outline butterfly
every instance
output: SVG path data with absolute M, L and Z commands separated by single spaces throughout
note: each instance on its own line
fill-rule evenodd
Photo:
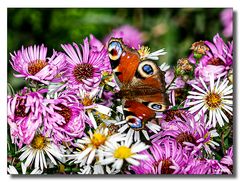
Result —
M 155 118 L 156 112 L 161 112 L 167 109 L 169 101 L 165 88 L 164 72 L 162 72 L 158 66 L 153 61 L 149 60 L 141 60 L 140 56 L 137 50 L 131 48 L 124 44 L 121 38 L 111 38 L 108 44 L 108 54 L 115 79 L 121 90 L 116 95 L 122 100 L 123 108 L 123 112 L 126 120 L 129 126 L 136 131 L 141 130 L 145 128 L 145 124 L 152 119 Z

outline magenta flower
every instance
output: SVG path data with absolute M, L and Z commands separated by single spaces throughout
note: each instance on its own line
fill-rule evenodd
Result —
M 101 41 L 96 38 L 91 34 L 90 37 L 90 51 L 93 52 L 101 52 L 103 50 L 107 51 L 107 46 L 105 45 L 104 47 L 104 45 Z M 105 57 L 103 61 L 103 64 L 105 68 L 105 71 L 111 72 L 112 70 L 109 58 L 110 57 L 106 56 Z
M 58 77 L 65 65 L 64 58 L 64 54 L 53 51 L 53 53 L 52 57 L 48 58 L 47 57 L 47 49 L 48 48 L 43 45 L 39 46 L 37 45 L 33 45 L 35 46 L 30 46 L 26 48 L 22 47 L 22 49 L 15 52 L 11 56 L 10 64 L 12 65 L 12 68 L 20 74 L 13 74 L 17 77 L 23 77 L 26 79 L 30 79 L 41 82 L 45 84 L 49 84 L 49 81 L 53 81 L 56 77 Z
M 99 84 L 101 80 L 101 75 L 102 71 L 107 70 L 108 66 L 104 64 L 107 55 L 107 51 L 103 48 L 100 52 L 96 51 L 91 51 L 89 45 L 88 38 L 86 38 L 83 45 L 81 45 L 82 51 L 82 53 L 80 50 L 77 44 L 73 43 L 73 46 L 69 44 L 62 45 L 62 47 L 66 53 L 67 68 L 65 75 L 67 81 L 70 88 L 74 89 L 78 89 L 78 88 L 90 91 L 94 88 L 98 87 Z
M 222 23 L 224 28 L 223 33 L 224 36 L 227 37 L 232 37 L 233 33 L 233 9 L 227 8 L 229 9 L 225 9 L 221 12 L 220 17 Z
M 156 142 L 161 141 L 162 138 L 166 137 L 170 137 L 174 139 L 187 151 L 191 152 L 191 155 L 201 152 L 199 151 L 204 148 L 207 153 L 212 153 L 212 152 L 209 146 L 213 147 L 214 148 L 219 145 L 217 143 L 212 140 L 212 138 L 218 136 L 218 135 L 215 130 L 210 130 L 210 127 L 206 126 L 205 122 L 204 121 L 204 114 L 197 123 L 194 119 L 194 116 L 189 113 L 181 113 L 177 114 L 177 112 L 175 116 L 176 119 L 169 122 L 165 122 L 161 124 L 162 131 L 156 134 L 151 137 L 153 139 L 152 142 Z M 171 118 L 171 116 L 169 115 L 165 117 L 167 117 Z
M 231 147 L 226 151 L 226 155 L 221 159 L 220 163 L 223 165 L 227 166 L 231 171 L 232 173 L 233 169 L 233 146 Z
M 184 174 L 219 174 L 232 174 L 230 170 L 225 166 L 219 163 L 220 162 L 216 160 L 203 158 L 204 159 L 195 159 L 189 160 L 188 164 L 185 168 L 184 170 Z
M 131 166 L 130 169 L 137 174 L 181 174 L 188 160 L 188 156 L 182 148 L 182 146 L 176 142 L 177 141 L 170 139 L 166 138 L 157 143 L 152 143 L 151 147 L 148 149 L 149 151 L 146 150 L 140 153 L 148 156 L 148 160 L 141 160 L 139 166 Z
M 122 26 L 112 30 L 112 32 L 106 37 L 104 39 L 105 44 L 109 43 L 108 42 L 112 37 L 117 38 L 122 38 L 124 43 L 130 47 L 137 49 L 139 49 L 143 42 L 142 38 L 141 37 L 141 33 L 135 28 L 129 25 L 124 25 Z
M 54 142 L 57 143 L 66 142 L 70 142 L 76 138 L 81 138 L 83 135 L 85 127 L 85 124 L 92 124 L 86 115 L 81 105 L 79 104 L 77 96 L 73 93 L 69 91 L 65 91 L 60 94 L 58 98 L 45 100 L 45 102 L 47 106 L 46 110 L 47 112 L 46 116 L 44 119 L 44 124 L 45 132 L 50 134 L 53 139 Z
M 44 103 L 44 99 L 42 95 L 41 94 L 47 91 L 45 90 L 40 90 L 36 92 L 31 92 L 26 88 L 24 88 L 20 93 L 15 95 L 16 96 L 9 96 L 8 99 L 8 123 L 10 127 L 10 131 L 12 140 L 13 143 L 17 144 L 19 148 L 21 148 L 23 144 L 30 144 L 34 136 L 36 131 L 41 125 L 46 112 L 46 109 L 43 103 Z
M 213 43 L 209 42 L 210 41 L 205 41 L 205 44 L 211 49 L 205 53 L 207 54 L 203 56 L 200 60 L 200 61 L 195 70 L 195 75 L 197 78 L 202 77 L 204 81 L 209 81 L 210 75 L 210 74 L 214 74 L 215 79 L 226 75 L 231 68 L 233 61 L 233 42 L 228 42 L 228 44 L 225 44 L 223 40 L 219 35 L 220 34 L 216 34 L 213 39 Z M 192 62 L 193 61 L 191 57 L 189 58 Z

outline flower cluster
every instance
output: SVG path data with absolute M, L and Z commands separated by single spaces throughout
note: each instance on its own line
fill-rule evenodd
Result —
M 132 129 L 130 121 L 125 120 L 121 101 L 117 99 L 118 85 L 114 78 L 107 50 L 107 46 L 92 35 L 84 39 L 82 44 L 61 44 L 62 51 L 53 50 L 51 56 L 46 45 L 36 45 L 24 47 L 10 55 L 10 62 L 12 67 L 16 72 L 15 76 L 25 78 L 26 86 L 15 94 L 12 87 L 12 93 L 8 97 L 8 129 L 9 133 L 8 150 L 8 174 L 51 174 L 55 173 L 70 174 L 233 174 L 233 168 L 232 124 L 233 118 L 233 82 L 232 78 L 233 46 L 232 42 L 225 43 L 218 33 L 214 36 L 213 41 L 201 41 L 193 43 L 188 57 L 179 59 L 175 67 L 171 67 L 164 63 L 159 67 L 164 74 L 166 85 L 165 91 L 169 98 L 169 105 L 164 112 L 157 112 L 155 118 L 146 122 L 140 130 Z M 137 30 L 129 26 L 124 26 L 119 29 L 115 29 L 111 35 L 106 37 L 106 41 L 112 36 L 121 37 L 128 46 L 138 51 L 141 60 L 149 59 L 157 62 L 166 52 L 162 49 L 151 53 L 149 48 L 142 46 L 141 36 Z

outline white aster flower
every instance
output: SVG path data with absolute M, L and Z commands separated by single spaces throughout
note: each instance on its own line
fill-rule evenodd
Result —
M 21 167 L 22 171 L 23 172 L 19 173 L 15 167 L 11 165 L 8 166 L 7 170 L 9 174 L 13 175 L 18 174 L 27 174 L 27 166 L 23 163 L 21 163 Z M 43 171 L 40 170 L 36 168 L 29 173 L 31 174 L 35 174 L 33 175 L 42 174 Z
M 84 90 L 79 89 L 79 90 L 81 101 L 83 105 L 85 110 L 86 110 L 90 120 L 91 120 L 92 123 L 94 128 L 96 129 L 97 128 L 97 124 L 93 114 L 92 110 L 94 110 L 102 114 L 107 116 L 111 116 L 111 113 L 112 109 L 103 105 L 95 103 L 94 102 L 96 98 L 97 98 L 101 91 L 100 88 L 96 88 L 89 92 L 88 92 Z
M 90 136 L 86 136 L 81 139 L 77 140 L 76 144 L 80 146 L 79 147 L 83 150 L 80 152 L 75 152 L 75 154 L 69 157 L 72 158 L 74 161 L 74 163 L 81 163 L 81 165 L 90 164 L 92 163 L 94 159 L 98 159 L 98 153 L 99 147 L 110 143 L 111 144 L 114 142 L 121 141 L 125 139 L 125 135 L 118 133 L 112 134 L 107 127 L 105 127 L 99 126 L 93 133 L 90 129 L 88 135 Z
M 111 167 L 107 166 L 103 166 L 99 164 L 94 163 L 96 164 L 92 165 L 86 165 L 80 166 L 80 172 L 77 173 L 80 174 L 116 174 L 120 172 L 120 170 L 116 170 L 116 169 L 114 170 L 109 168 Z
M 150 121 L 145 124 L 145 127 L 138 129 L 134 127 L 134 123 L 130 123 L 126 120 L 121 121 L 114 124 L 116 125 L 122 125 L 122 124 L 124 125 L 120 127 L 118 131 L 121 133 L 123 133 L 127 132 L 127 136 L 133 137 L 130 139 L 133 139 L 135 141 L 140 141 L 141 136 L 140 138 L 141 133 L 142 133 L 144 137 L 148 140 L 150 140 L 150 138 L 146 129 L 144 128 L 147 128 L 153 132 L 155 134 L 159 132 L 161 128 L 160 126 Z
M 141 154 L 137 154 L 140 152 L 147 149 L 150 146 L 145 145 L 144 143 L 139 141 L 133 144 L 132 145 L 132 140 L 128 138 L 125 139 L 127 140 L 121 142 L 120 144 L 116 142 L 108 143 L 104 146 L 101 147 L 101 150 L 99 150 L 99 155 L 100 157 L 99 164 L 103 165 L 107 165 L 113 163 L 112 166 L 112 170 L 120 170 L 122 167 L 124 161 L 125 161 L 135 166 L 137 166 L 140 164 L 139 160 L 147 160 L 148 156 Z
M 23 161 L 26 159 L 25 164 L 27 167 L 32 163 L 34 162 L 34 167 L 38 169 L 40 168 L 42 170 L 45 168 L 47 168 L 46 155 L 48 156 L 48 157 L 54 165 L 58 165 L 55 159 L 55 158 L 61 161 L 63 157 L 62 152 L 61 152 L 59 147 L 52 142 L 51 139 L 47 138 L 40 134 L 37 134 L 32 141 L 31 144 L 25 146 L 19 151 L 22 152 L 23 152 L 19 158 L 22 162 Z
M 145 46 L 141 46 L 139 50 L 138 51 L 138 52 L 140 55 L 141 60 L 147 60 L 145 59 L 155 60 L 159 60 L 159 56 L 164 55 L 167 53 L 164 48 L 153 52 L 151 54 L 150 52 L 150 48 L 149 48 Z
M 195 91 L 189 91 L 189 95 L 190 94 L 187 98 L 191 100 L 188 104 L 188 106 L 193 106 L 188 110 L 192 113 L 197 113 L 195 117 L 195 119 L 199 119 L 200 116 L 202 112 L 206 114 L 206 110 L 208 116 L 207 125 L 212 125 L 214 128 L 218 122 L 221 127 L 224 125 L 224 122 L 229 122 L 229 120 L 225 113 L 227 113 L 232 116 L 233 107 L 232 109 L 233 103 L 233 95 L 232 97 L 233 89 L 233 85 L 228 83 L 230 82 L 225 78 L 221 83 L 219 77 L 216 83 L 214 83 L 214 79 L 213 75 L 210 75 L 210 88 L 208 88 L 206 82 L 205 84 L 202 78 L 200 78 L 202 88 L 196 85 L 192 84 L 192 87 L 196 89 Z

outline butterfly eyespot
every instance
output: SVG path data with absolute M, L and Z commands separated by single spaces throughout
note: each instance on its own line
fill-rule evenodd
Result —
M 165 106 L 163 104 L 157 103 L 149 103 L 148 106 L 149 108 L 155 111 L 161 111 L 165 110 Z
M 126 120 L 129 126 L 133 129 L 141 129 L 143 126 L 142 122 L 138 117 L 132 116 L 128 116 L 127 115 Z
M 121 46 L 120 42 L 114 41 L 110 43 L 108 47 L 108 54 L 110 59 L 114 61 L 119 59 L 123 52 L 122 46 Z
M 143 61 L 139 64 L 138 69 L 139 70 L 137 70 L 140 75 L 145 78 L 147 78 L 157 73 L 158 72 L 158 68 L 156 64 L 154 62 L 150 61 Z

